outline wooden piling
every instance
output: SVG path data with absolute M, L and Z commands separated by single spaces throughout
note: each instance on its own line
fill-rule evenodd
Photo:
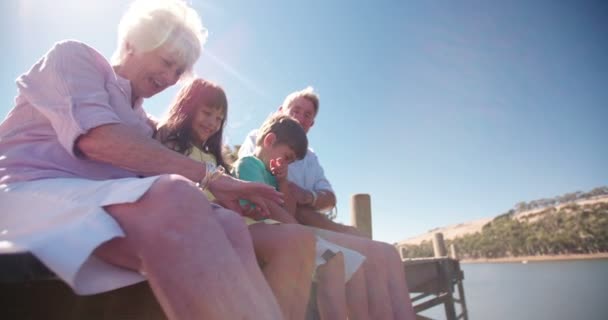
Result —
M 446 257 L 447 255 L 443 234 L 439 232 L 435 233 L 434 234 L 433 243 L 434 257 L 438 258 L 442 257 Z
M 351 198 L 351 221 L 354 227 L 355 227 L 361 231 L 371 239 L 372 237 L 372 229 L 371 206 L 371 200 L 369 194 L 354 194 Z
M 458 254 L 455 246 L 453 242 L 451 245 L 450 243 L 450 257 L 453 259 L 458 260 Z
M 450 271 L 447 264 L 441 262 L 442 276 L 440 281 L 443 282 L 443 288 L 449 288 L 444 294 L 444 307 L 447 319 L 449 320 L 456 319 L 453 296 L 452 296 Z M 443 234 L 439 232 L 434 233 L 433 243 L 433 247 L 434 253 L 435 258 L 447 258 L 447 252 L 444 240 Z

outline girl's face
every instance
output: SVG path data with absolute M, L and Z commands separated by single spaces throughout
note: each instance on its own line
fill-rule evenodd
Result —
M 191 128 L 192 137 L 193 141 L 196 145 L 201 146 L 214 134 L 220 130 L 224 116 L 223 109 L 219 108 L 202 105 L 195 113 L 192 119 Z

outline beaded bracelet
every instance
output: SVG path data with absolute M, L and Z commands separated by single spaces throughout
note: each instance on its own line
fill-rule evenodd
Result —
M 208 190 L 209 185 L 212 181 L 216 180 L 221 176 L 223 175 L 225 171 L 223 167 L 221 166 L 216 166 L 211 163 L 207 162 L 205 163 L 206 169 L 205 176 L 201 179 L 202 180 L 195 185 L 202 190 Z

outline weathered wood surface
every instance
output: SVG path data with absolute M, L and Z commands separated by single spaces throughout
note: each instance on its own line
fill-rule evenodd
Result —
M 368 238 L 372 239 L 373 236 L 372 231 L 371 203 L 370 194 L 355 194 L 351 196 L 351 224 L 366 235 Z
M 139 319 L 154 320 L 162 320 L 166 319 L 146 282 L 100 294 L 88 296 L 78 296 L 64 283 L 56 278 L 55 275 L 30 254 L 16 254 L 14 255 L 0 255 L 0 319 L 13 320 L 131 320 Z
M 77 296 L 66 284 L 58 280 L 40 280 L 24 283 L 0 283 L 0 319 L 31 320 L 112 320 L 133 320 L 137 319 L 156 320 L 165 320 L 166 318 L 155 299 L 146 281 L 145 282 L 105 293 L 89 296 Z
M 62 282 L 53 278 L 52 274 L 46 279 L 41 278 L 46 274 L 42 273 L 25 282 L 0 282 L 0 319 L 16 319 L 31 320 L 44 319 L 81 320 L 85 314 L 87 320 L 132 320 L 139 319 L 162 320 L 166 319 L 159 306 L 155 300 L 147 283 L 143 283 L 92 296 L 79 296 L 74 294 L 69 287 Z M 415 312 L 418 313 L 440 304 L 447 306 L 446 313 L 447 319 L 457 319 L 455 312 L 450 312 L 449 308 L 454 308 L 454 303 L 464 302 L 464 292 L 461 286 L 464 276 L 457 260 L 446 258 L 404 259 L 404 269 L 411 294 Z M 459 299 L 453 299 L 454 286 L 458 286 Z M 467 319 L 466 314 L 462 314 L 457 318 Z M 466 310 L 466 305 L 462 304 L 461 309 Z

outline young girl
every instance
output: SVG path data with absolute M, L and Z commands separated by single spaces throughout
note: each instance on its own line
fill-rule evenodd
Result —
M 166 146 L 175 151 L 188 156 L 192 159 L 198 161 L 218 167 L 222 167 L 225 172 L 230 172 L 230 164 L 224 159 L 223 144 L 223 131 L 226 120 L 228 104 L 224 90 L 216 84 L 199 78 L 184 86 L 178 93 L 165 119 L 160 125 L 156 133 L 156 138 Z M 214 201 L 215 197 L 210 191 L 203 190 L 210 201 Z M 244 217 L 248 225 L 259 222 L 249 217 Z M 278 223 L 269 219 L 264 221 L 268 223 Z
M 309 230 L 298 225 L 290 224 L 269 225 L 265 223 L 257 223 L 249 218 L 248 223 L 258 260 L 263 267 L 263 271 L 282 308 L 289 318 L 303 318 L 310 288 L 310 282 L 315 264 L 319 264 L 319 255 L 329 248 L 335 250 L 336 246 L 314 236 Z M 191 158 L 202 162 L 211 163 L 229 169 L 222 152 L 222 135 L 228 108 L 226 96 L 222 88 L 217 85 L 202 79 L 195 79 L 180 90 L 170 108 L 168 115 L 160 125 L 155 137 L 168 147 Z M 319 283 L 318 296 L 324 298 L 322 305 L 330 305 L 326 312 L 321 311 L 321 319 L 346 319 L 344 295 L 344 274 L 342 258 L 342 252 L 337 251 L 339 258 L 317 270 L 317 279 L 324 279 L 323 284 Z M 292 259 L 275 252 L 277 243 L 283 243 L 286 252 L 297 253 L 302 243 L 293 239 L 294 235 L 304 233 L 312 237 L 313 249 L 317 253 L 304 263 L 304 269 L 301 264 L 294 267 Z M 211 193 L 206 192 L 210 200 L 215 199 Z M 264 257 L 273 257 L 274 261 L 265 259 Z M 301 279 L 300 283 L 296 284 L 295 279 Z M 269 265 L 274 262 L 275 268 Z M 333 273 L 341 276 L 331 276 Z M 304 274 L 306 279 L 301 278 Z
M 225 170 L 229 169 L 222 153 L 222 136 L 227 114 L 227 98 L 222 88 L 217 85 L 202 79 L 195 79 L 179 91 L 172 105 L 166 118 L 159 126 L 156 135 L 157 140 L 176 152 L 186 155 L 195 160 L 206 163 L 210 163 L 214 166 L 221 166 Z M 209 191 L 205 190 L 206 195 L 211 202 L 216 198 Z
M 171 149 L 199 161 L 224 167 L 228 166 L 222 154 L 222 135 L 228 108 L 226 96 L 222 88 L 215 84 L 202 79 L 195 79 L 188 83 L 180 90 L 172 104 L 166 117 L 159 125 L 155 138 Z M 258 262 L 263 266 L 263 272 L 278 301 L 285 316 L 289 317 L 294 316 L 303 318 L 305 313 L 305 306 L 302 302 L 308 298 L 310 287 L 310 275 L 313 271 L 314 265 L 314 236 L 306 232 L 276 232 L 281 230 L 266 229 L 272 225 L 259 224 L 254 228 L 249 228 Z M 276 243 L 279 236 L 283 238 L 287 237 L 298 243 L 297 249 L 294 245 L 269 246 L 268 243 Z M 211 202 L 215 198 L 210 192 L 204 191 Z M 280 256 L 284 257 L 282 259 L 274 258 Z

